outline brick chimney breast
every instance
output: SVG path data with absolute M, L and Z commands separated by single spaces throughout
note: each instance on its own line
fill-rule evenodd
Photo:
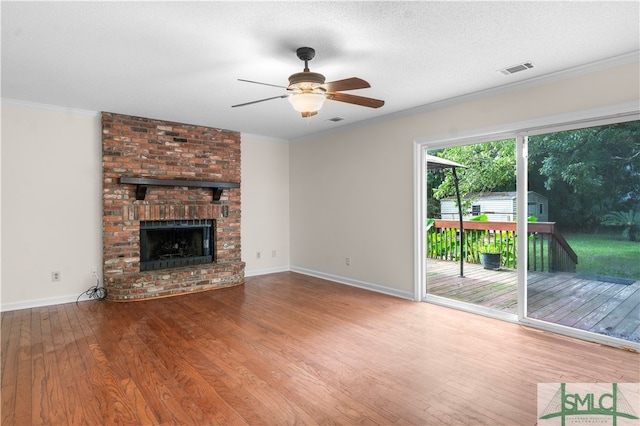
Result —
M 103 112 L 102 116 L 103 204 L 103 277 L 109 300 L 116 301 L 141 300 L 244 284 L 244 264 L 241 260 L 240 226 L 241 212 L 240 188 L 224 188 L 220 200 L 215 200 L 210 188 L 185 186 L 148 186 L 144 200 L 136 200 L 136 185 L 118 183 L 121 177 L 129 177 L 184 181 L 241 183 L 240 132 Z M 140 221 L 161 220 L 183 220 L 188 219 L 212 219 L 216 222 L 215 237 L 215 262 L 207 264 L 140 272 Z

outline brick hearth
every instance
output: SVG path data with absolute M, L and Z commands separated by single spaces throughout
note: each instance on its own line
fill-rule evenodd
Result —
M 133 177 L 184 181 L 240 183 L 240 136 L 239 132 L 102 112 L 103 173 L 103 277 L 109 300 L 120 301 L 147 299 L 238 285 L 244 283 L 244 264 L 241 260 L 240 227 L 241 209 L 240 188 L 225 188 L 219 200 L 214 201 L 211 188 L 176 186 L 148 186 L 145 200 L 136 200 L 136 185 L 118 183 L 121 177 Z M 140 272 L 140 220 L 177 220 L 181 219 L 216 219 L 216 263 L 160 270 Z

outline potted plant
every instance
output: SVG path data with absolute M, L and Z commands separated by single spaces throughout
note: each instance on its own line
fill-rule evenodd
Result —
M 481 257 L 481 261 L 484 269 L 491 270 L 500 270 L 502 261 L 500 252 L 486 251 L 481 251 L 480 253 Z
M 502 260 L 501 247 L 496 238 L 495 234 L 487 233 L 484 239 L 484 243 L 479 249 L 482 264 L 484 269 L 493 270 L 500 270 L 501 268 Z

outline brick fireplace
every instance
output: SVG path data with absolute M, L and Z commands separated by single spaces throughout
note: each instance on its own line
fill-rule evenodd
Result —
M 102 112 L 103 196 L 103 276 L 109 299 L 115 301 L 139 300 L 187 293 L 244 284 L 244 264 L 241 260 L 240 227 L 241 210 L 240 193 L 240 136 L 239 132 Z M 212 226 L 210 262 L 174 267 L 172 263 L 160 262 L 162 269 L 141 270 L 141 222 L 177 224 L 206 223 Z

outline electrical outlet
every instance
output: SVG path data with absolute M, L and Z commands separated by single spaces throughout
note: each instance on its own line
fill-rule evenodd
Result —
M 52 282 L 55 282 L 60 281 L 61 277 L 61 275 L 59 271 L 55 271 L 51 273 L 51 278 Z
M 277 253 L 276 250 L 272 250 L 272 256 L 273 258 L 277 257 Z
M 256 259 L 259 259 L 257 260 L 261 259 L 261 253 L 262 252 L 258 251 L 256 253 Z
M 350 266 L 351 265 L 351 261 L 350 257 L 346 257 L 345 262 L 346 266 Z

